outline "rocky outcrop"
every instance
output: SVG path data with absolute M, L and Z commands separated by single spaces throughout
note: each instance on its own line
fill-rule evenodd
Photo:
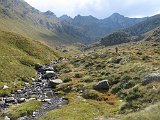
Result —
M 95 85 L 92 87 L 96 90 L 107 90 L 108 92 L 109 88 L 109 84 L 108 80 L 103 80 L 99 82 Z
M 143 84 L 147 84 L 152 82 L 155 81 L 159 81 L 160 83 L 160 71 L 155 71 L 157 72 L 154 72 L 145 76 L 143 83 Z

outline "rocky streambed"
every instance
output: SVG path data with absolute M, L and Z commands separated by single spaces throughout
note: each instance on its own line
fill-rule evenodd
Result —
M 10 96 L 2 97 L 0 103 L 0 107 L 1 111 L 6 111 L 10 105 L 20 104 L 27 101 L 33 100 L 37 100 L 43 102 L 44 102 L 40 109 L 36 111 L 34 111 L 32 115 L 28 116 L 24 116 L 20 118 L 17 119 L 20 120 L 35 120 L 43 115 L 49 111 L 57 108 L 60 106 L 68 104 L 68 100 L 62 96 L 58 94 L 58 92 L 53 89 L 55 86 L 63 82 L 62 80 L 58 79 L 58 72 L 54 70 L 54 65 L 55 65 L 62 61 L 61 60 L 54 62 L 53 62 L 47 65 L 44 65 L 36 64 L 35 67 L 37 74 L 35 78 L 32 78 L 33 82 L 31 83 L 33 84 L 25 83 L 25 87 L 16 91 L 15 93 Z M 10 119 L 9 116 L 5 118 L 8 120 Z

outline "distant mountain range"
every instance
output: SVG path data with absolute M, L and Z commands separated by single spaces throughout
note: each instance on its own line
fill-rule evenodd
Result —
M 58 18 L 53 12 L 49 11 L 45 12 L 41 12 L 31 6 L 23 0 L 0 0 L 0 26 L 2 30 L 18 33 L 31 38 L 42 41 L 46 43 L 51 46 L 58 44 L 68 44 L 75 43 L 79 42 L 85 44 L 90 44 L 105 37 L 106 36 L 123 29 L 127 34 L 136 35 L 140 35 L 153 29 L 154 29 L 160 25 L 160 15 L 157 15 L 152 17 L 140 18 L 132 18 L 124 17 L 124 16 L 117 13 L 112 14 L 110 17 L 103 19 L 98 19 L 92 16 L 84 16 L 78 15 L 73 18 L 70 17 L 66 15 L 64 15 Z
M 153 40 L 158 42 L 159 41 L 159 37 L 158 34 L 159 36 L 160 26 L 160 16 L 159 14 L 151 17 L 145 18 L 147 19 L 143 21 L 129 27 L 125 29 L 121 29 L 121 31 L 112 33 L 113 34 L 108 35 L 100 40 L 100 44 L 103 45 L 108 46 L 118 44 L 131 42 L 135 41 L 146 40 Z
M 143 21 L 147 19 L 148 18 L 131 18 L 125 17 L 117 13 L 115 13 L 110 16 L 110 17 L 103 19 L 98 19 L 92 16 L 81 16 L 79 15 L 77 16 L 73 19 L 68 16 L 65 15 L 65 16 L 60 17 L 61 22 L 65 32 L 70 35 L 72 36 L 72 35 L 78 39 L 83 40 L 82 42 L 85 43 L 90 43 L 94 42 L 102 37 L 114 32 L 118 30 L 126 28 L 136 24 Z

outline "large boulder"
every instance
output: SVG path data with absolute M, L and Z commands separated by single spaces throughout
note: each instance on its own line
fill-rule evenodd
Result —
M 56 80 L 51 80 L 49 81 L 49 85 L 50 87 L 54 87 L 59 84 L 63 83 L 64 82 L 60 79 L 54 79 Z
M 160 71 L 156 71 L 158 72 L 154 72 L 145 76 L 143 83 L 143 84 L 147 84 L 154 81 L 159 81 L 160 83 Z
M 44 78 L 48 78 L 47 79 L 55 77 L 56 75 L 54 71 L 46 71 L 44 75 Z
M 51 66 L 46 66 L 45 68 L 44 66 L 44 71 L 54 71 L 54 68 Z
M 100 81 L 95 85 L 92 87 L 96 90 L 107 90 L 108 92 L 109 88 L 109 84 L 108 80 L 104 80 Z

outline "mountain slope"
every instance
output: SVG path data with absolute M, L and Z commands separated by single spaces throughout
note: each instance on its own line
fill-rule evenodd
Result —
M 109 17 L 105 19 L 101 19 L 101 20 L 96 18 L 92 16 L 81 16 L 79 15 L 77 16 L 73 19 L 68 19 L 68 17 L 60 17 L 64 31 L 66 31 L 68 34 L 73 35 L 79 39 L 84 40 L 85 40 L 84 42 L 88 44 L 88 43 L 92 43 L 101 38 L 118 30 L 123 29 L 130 26 L 134 25 L 145 20 L 147 18 L 128 18 L 121 15 L 117 13 L 115 13 Z M 77 34 L 80 33 L 82 34 Z
M 19 88 L 23 83 L 25 81 L 31 81 L 31 76 L 32 78 L 35 74 L 34 68 L 34 64 L 39 63 L 47 63 L 58 58 L 59 57 L 59 53 L 54 51 L 41 43 L 24 37 L 20 35 L 16 34 L 10 32 L 0 31 L 0 89 L 0 96 L 5 95 L 3 94 L 8 94 L 12 91 Z M 3 88 L 3 85 L 5 85 L 9 86 L 9 89 L 5 90 L 1 89 Z
M 130 27 L 124 30 L 130 34 L 134 35 L 138 35 L 143 34 L 156 28 L 160 26 L 160 15 L 159 14 L 148 18 L 144 21 Z
M 146 40 L 148 41 L 152 41 L 160 43 L 160 28 L 158 28 L 155 30 L 154 31 Z
M 58 18 L 50 11 L 43 13 L 32 7 L 29 4 L 22 0 L 1 0 L 0 3 L 0 20 L 1 26 L 0 24 L 1 29 L 3 29 L 7 31 L 13 32 L 38 40 L 42 41 L 46 43 L 52 47 L 56 45 L 57 44 L 59 44 L 64 43 L 62 44 L 72 43 L 73 41 L 77 41 L 71 36 L 70 36 L 63 32 L 62 26 Z
M 129 35 L 131 36 L 130 41 L 129 38 L 126 42 L 126 37 L 119 39 L 115 37 L 114 37 L 116 33 L 117 36 L 121 36 L 121 32 L 116 32 L 109 35 L 108 35 L 100 40 L 100 44 L 103 45 L 112 45 L 124 43 L 128 42 L 144 40 L 150 40 L 159 42 L 159 33 L 160 29 L 159 31 L 160 23 L 160 15 L 156 15 L 151 17 L 145 18 L 147 19 L 143 21 L 134 25 L 132 25 L 132 26 L 122 30 L 123 31 Z M 110 44 L 111 43 L 113 44 Z
M 110 46 L 118 44 L 131 42 L 131 38 L 132 40 L 131 35 L 128 34 L 124 32 L 119 31 L 121 32 L 116 32 L 110 35 L 108 35 L 108 36 L 101 39 L 100 44 L 107 46 Z
M 70 16 L 65 15 L 59 18 L 57 18 L 55 14 L 50 11 L 44 12 L 44 13 L 34 8 L 27 3 L 23 0 L 0 0 L 0 20 L 1 24 L 0 27 L 3 29 L 13 32 L 25 35 L 26 36 L 48 43 L 48 45 L 52 46 L 56 44 L 69 44 L 79 42 L 87 44 L 91 43 L 111 33 L 120 29 L 123 29 L 127 27 L 135 24 L 145 20 L 145 18 L 133 19 L 135 18 L 128 18 L 116 13 L 112 15 L 108 18 L 100 20 L 92 16 L 83 16 L 77 15 L 73 20 Z

